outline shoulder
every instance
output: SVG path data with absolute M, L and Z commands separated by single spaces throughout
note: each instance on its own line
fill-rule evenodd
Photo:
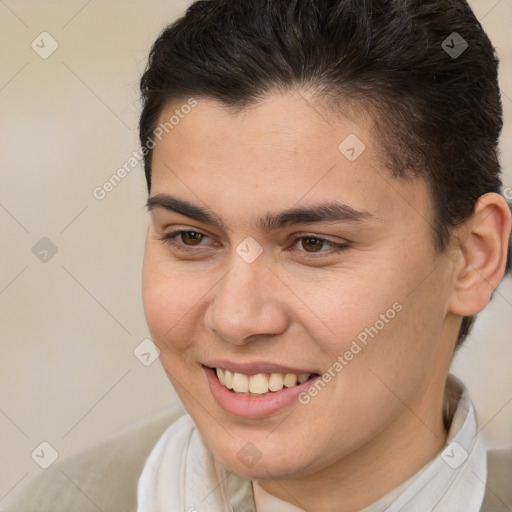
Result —
M 185 412 L 180 404 L 176 404 L 146 418 L 114 435 L 84 450 L 63 459 L 35 477 L 16 495 L 6 505 L 5 512 L 67 512 L 71 509 L 75 512 L 85 512 L 101 510 L 112 512 L 134 512 L 137 507 L 137 483 L 145 462 L 154 446 L 167 428 Z
M 509 512 L 512 508 L 512 448 L 507 449 L 493 450 L 488 451 L 487 455 L 488 465 L 488 474 L 484 501 L 481 512 Z

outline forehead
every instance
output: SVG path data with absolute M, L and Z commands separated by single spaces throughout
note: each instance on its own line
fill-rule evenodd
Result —
M 166 144 L 157 146 L 154 152 L 174 146 L 183 149 L 208 149 L 212 158 L 217 157 L 236 159 L 244 154 L 254 156 L 259 152 L 263 160 L 265 155 L 274 152 L 274 158 L 280 154 L 288 159 L 305 155 L 316 156 L 338 150 L 339 143 L 348 135 L 357 132 L 360 139 L 364 139 L 367 146 L 373 144 L 367 133 L 369 126 L 366 119 L 361 117 L 355 122 L 345 117 L 335 116 L 324 105 L 303 93 L 292 92 L 270 95 L 244 108 L 235 110 L 225 106 L 212 98 L 198 98 L 196 106 L 187 113 L 179 115 L 186 105 L 186 100 L 176 101 L 162 110 L 159 119 L 159 126 L 164 126 L 172 117 L 174 125 L 162 135 L 166 140 Z M 172 133 L 173 137 L 165 137 Z M 229 148 L 229 154 L 225 151 Z
M 409 214 L 416 209 L 416 214 L 428 218 L 431 206 L 425 183 L 420 180 L 403 181 L 392 177 L 379 159 L 369 120 L 363 116 L 349 118 L 334 114 L 323 105 L 300 92 L 270 96 L 236 113 L 213 99 L 197 98 L 195 108 L 180 110 L 188 101 L 175 102 L 163 110 L 159 119 L 160 126 L 167 124 L 153 152 L 152 179 L 152 195 L 173 192 L 190 199 L 200 198 L 213 209 L 232 207 L 237 209 L 240 215 L 247 210 L 261 210 L 317 202 L 321 200 L 340 200 L 354 209 L 370 211 L 374 216 Z M 168 123 L 172 116 L 174 123 Z

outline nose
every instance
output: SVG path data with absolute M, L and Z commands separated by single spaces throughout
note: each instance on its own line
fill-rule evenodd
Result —
M 288 319 L 285 305 L 282 300 L 284 287 L 266 265 L 262 258 L 251 263 L 247 263 L 235 253 L 232 267 L 215 289 L 215 294 L 208 306 L 205 316 L 205 325 L 224 340 L 232 344 L 243 345 L 260 336 L 281 334 L 286 330 Z

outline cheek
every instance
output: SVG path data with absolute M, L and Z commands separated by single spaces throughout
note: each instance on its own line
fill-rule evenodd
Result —
M 431 271 L 436 265 L 426 259 L 413 261 L 405 259 L 397 264 L 396 251 L 394 258 L 381 258 L 372 265 L 366 265 L 366 272 L 345 272 L 341 277 L 330 279 L 328 285 L 318 287 L 306 294 L 308 306 L 315 314 L 306 328 L 313 333 L 322 334 L 322 343 L 327 352 L 334 357 L 346 355 L 346 359 L 351 365 L 363 369 L 367 367 L 387 372 L 394 378 L 397 372 L 403 369 L 402 378 L 407 379 L 406 372 L 412 378 L 417 370 L 423 371 L 434 364 L 436 355 L 435 342 L 439 339 L 444 320 L 443 291 L 439 286 L 440 274 Z M 362 378 L 363 373 L 352 378 Z
M 201 290 L 194 286 L 199 280 L 191 280 L 190 276 L 186 277 L 177 272 L 171 263 L 160 256 L 155 248 L 148 247 L 145 252 L 142 276 L 142 295 L 145 317 L 153 339 L 162 352 L 166 347 L 180 352 L 186 349 L 190 343 L 190 333 L 197 323 L 195 316 L 195 308 L 198 304 L 202 295 Z
M 368 330 L 375 332 L 375 323 L 379 333 L 386 331 L 399 315 L 400 304 L 402 295 L 395 281 L 394 288 L 390 286 L 383 286 L 381 272 L 374 272 L 370 265 L 365 273 L 359 270 L 340 272 L 324 279 L 321 285 L 317 284 L 314 288 L 310 287 L 301 290 L 298 282 L 294 290 L 298 296 L 305 298 L 305 302 L 309 310 L 307 315 L 303 315 L 302 321 L 311 318 L 307 328 L 310 332 L 318 334 L 324 341 L 330 345 L 330 352 L 339 355 L 341 351 L 348 349 L 352 340 L 359 338 L 363 342 L 369 337 Z
M 153 341 L 160 351 L 160 361 L 176 392 L 189 412 L 194 410 L 194 403 L 190 401 L 190 392 L 195 396 L 201 396 L 202 371 L 194 361 L 193 351 L 194 330 L 198 324 L 194 308 L 198 303 L 198 291 L 189 286 L 190 280 L 184 279 L 166 257 L 161 255 L 158 249 L 147 248 L 145 253 L 142 276 L 142 295 L 145 317 Z

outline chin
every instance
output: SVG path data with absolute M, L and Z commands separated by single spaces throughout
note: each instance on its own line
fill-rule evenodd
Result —
M 251 441 L 248 435 L 235 436 L 231 437 L 226 433 L 226 443 L 219 443 L 220 439 L 213 434 L 211 439 L 201 435 L 216 459 L 225 469 L 242 478 L 263 480 L 268 479 L 288 479 L 306 476 L 320 469 L 318 459 L 315 464 L 315 458 L 311 451 L 304 453 L 297 449 L 298 446 L 307 446 L 307 444 L 299 440 L 291 440 L 288 444 L 276 436 L 272 443 L 264 435 L 257 437 L 263 441 Z
M 306 476 L 308 473 L 302 465 L 287 465 L 277 456 L 270 456 L 270 458 L 262 458 L 256 462 L 252 463 L 246 462 L 242 462 L 235 457 L 216 457 L 222 466 L 230 472 L 241 478 L 252 480 L 264 480 L 275 479 L 282 480 Z

